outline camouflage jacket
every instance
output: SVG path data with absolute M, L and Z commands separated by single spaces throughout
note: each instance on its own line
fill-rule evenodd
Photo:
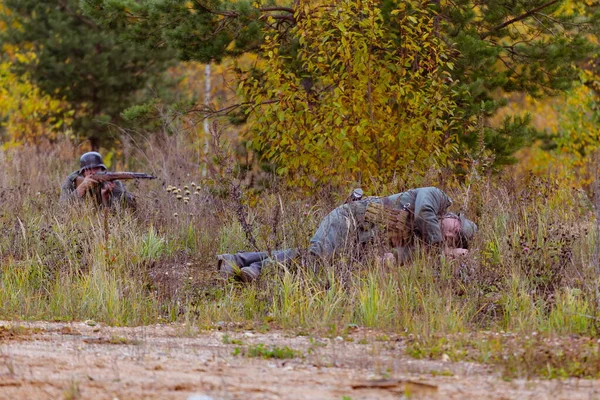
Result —
M 134 196 L 128 192 L 121 181 L 116 180 L 114 189 L 113 189 L 106 205 L 111 208 L 120 204 L 120 206 L 135 209 L 136 205 Z M 84 200 L 76 193 L 76 179 L 80 176 L 80 171 L 75 171 L 68 176 L 62 186 L 60 200 L 62 202 L 71 202 Z M 91 197 L 98 206 L 103 205 L 101 193 L 103 183 L 88 191 L 86 197 Z
M 365 222 L 365 213 L 367 206 L 370 202 L 379 202 L 397 209 L 403 209 L 408 210 L 411 216 L 411 228 L 414 235 L 428 245 L 436 245 L 443 241 L 440 225 L 440 220 L 452 203 L 451 199 L 442 191 L 434 186 L 415 189 L 385 197 L 372 197 L 362 200 L 351 202 L 338 207 L 325 217 L 310 242 L 309 250 L 312 254 L 324 257 L 329 256 L 352 243 L 365 243 L 372 240 L 377 234 L 376 228 L 372 225 Z M 399 253 L 406 249 L 398 249 Z

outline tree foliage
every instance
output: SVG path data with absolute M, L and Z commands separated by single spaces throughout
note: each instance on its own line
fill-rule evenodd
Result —
M 570 169 L 572 175 L 576 178 L 577 184 L 589 189 L 589 185 L 599 181 L 598 170 L 598 152 L 600 148 L 600 118 L 599 109 L 600 103 L 596 93 L 591 87 L 598 81 L 599 77 L 589 69 L 581 73 L 582 83 L 573 89 L 556 110 L 559 116 L 557 125 L 550 139 L 553 153 L 557 153 L 556 158 L 561 160 L 562 166 Z
M 428 14 L 429 29 L 420 33 L 436 37 L 434 48 L 441 50 L 452 66 L 443 63 L 438 66 L 450 75 L 446 85 L 452 85 L 454 118 L 460 118 L 461 123 L 448 121 L 444 137 L 459 137 L 460 152 L 454 154 L 456 164 L 485 154 L 494 168 L 513 163 L 515 151 L 531 142 L 536 135 L 527 117 L 509 116 L 497 127 L 488 122 L 506 103 L 506 93 L 522 92 L 538 98 L 557 95 L 571 88 L 578 80 L 580 64 L 597 50 L 598 5 L 594 2 L 566 0 L 481 1 L 465 0 L 433 0 L 416 4 L 399 0 L 379 0 L 374 3 L 378 31 L 345 22 L 343 26 L 356 36 L 363 35 L 363 44 L 345 39 L 344 44 L 360 57 L 369 54 L 369 65 L 380 68 L 384 60 L 370 41 L 377 40 L 383 49 L 405 47 L 403 32 L 413 21 L 400 18 L 394 11 L 402 9 Z M 324 130 L 326 112 L 321 108 L 309 108 L 309 117 L 320 122 L 314 126 L 294 119 L 281 121 L 280 116 L 289 116 L 288 104 L 296 104 L 304 86 L 308 96 L 316 93 L 320 100 L 334 101 L 334 93 L 346 91 L 348 87 L 335 86 L 344 80 L 332 80 L 330 74 L 340 74 L 341 68 L 335 65 L 324 67 L 307 55 L 310 49 L 300 41 L 302 29 L 309 34 L 317 28 L 330 43 L 315 42 L 315 49 L 326 49 L 328 63 L 336 56 L 355 73 L 359 70 L 338 47 L 344 34 L 330 30 L 336 26 L 322 10 L 328 9 L 343 20 L 345 16 L 336 10 L 346 7 L 343 1 L 328 2 L 316 1 L 307 8 L 306 2 L 292 1 L 281 4 L 263 1 L 192 0 L 84 0 L 89 14 L 108 26 L 120 26 L 129 38 L 155 48 L 166 45 L 177 49 L 181 57 L 205 62 L 248 52 L 260 53 L 267 49 L 267 62 L 257 65 L 255 85 L 262 86 L 261 74 L 269 80 L 261 101 L 274 95 L 273 83 L 287 85 L 281 92 L 296 96 L 272 104 L 257 120 L 269 133 L 264 137 L 255 130 L 254 144 L 271 160 L 293 162 L 288 170 L 279 165 L 281 173 L 302 167 L 293 152 L 301 139 L 283 131 L 275 135 L 275 127 L 299 132 L 302 123 L 304 129 L 315 129 L 316 142 L 310 144 L 314 157 L 320 157 L 345 140 L 339 136 L 352 132 L 328 130 L 336 124 L 336 119 Z M 342 158 L 350 171 L 362 163 L 381 165 L 382 144 L 374 136 L 383 137 L 385 131 L 373 134 L 381 125 L 355 127 L 366 132 L 361 140 L 374 153 L 354 155 L 355 159 Z M 367 105 L 363 99 L 355 103 L 367 107 L 349 118 L 345 103 L 328 104 L 332 115 L 339 114 L 343 126 L 350 120 L 367 121 L 362 114 L 377 110 L 376 101 Z M 398 64 L 393 50 L 384 63 Z M 359 86 L 369 80 L 363 76 L 354 83 Z M 482 134 L 472 135 L 472 126 L 478 126 Z M 388 91 L 390 104 L 399 101 Z M 403 111 L 399 106 L 390 110 L 391 114 Z M 392 115 L 391 120 L 397 121 L 407 117 Z M 317 145 L 322 147 L 320 154 L 313 152 Z M 428 37 L 423 37 L 425 44 L 432 40 Z M 425 129 L 413 135 L 426 134 Z M 269 145 L 264 138 L 274 140 Z M 351 79 L 352 72 L 343 76 Z M 286 142 L 294 137 L 293 145 Z M 389 71 L 386 64 L 382 72 Z
M 87 15 L 104 24 L 104 27 L 117 30 L 133 42 L 146 44 L 150 50 L 168 47 L 178 50 L 179 56 L 182 60 L 194 60 L 206 63 L 213 60 L 219 62 L 226 57 L 236 56 L 249 51 L 255 51 L 259 48 L 262 34 L 261 7 L 250 1 L 196 0 L 168 0 L 148 1 L 126 0 L 81 0 L 81 5 Z
M 424 171 L 446 158 L 455 145 L 454 138 L 447 136 L 455 122 L 453 115 L 455 104 L 445 69 L 452 67 L 447 48 L 433 31 L 433 13 L 417 4 L 408 2 L 391 13 L 403 28 L 397 35 L 403 37 L 401 46 L 395 45 L 398 38 L 386 31 L 379 8 L 374 0 L 342 0 L 333 6 L 313 1 L 300 1 L 297 13 L 304 15 L 288 36 L 298 41 L 296 61 L 301 67 L 296 71 L 287 68 L 288 56 L 280 53 L 280 37 L 276 34 L 267 37 L 263 49 L 264 61 L 260 77 L 248 73 L 239 79 L 242 96 L 252 104 L 251 135 L 253 145 L 266 159 L 275 163 L 280 173 L 290 174 L 296 184 L 312 186 L 324 183 L 339 183 L 343 179 L 369 181 L 373 179 L 385 181 L 408 172 Z
M 599 101 L 594 87 L 600 81 L 598 76 L 590 68 L 580 71 L 580 78 L 581 82 L 563 96 L 552 100 L 542 102 L 529 97 L 524 98 L 521 107 L 530 109 L 533 114 L 538 116 L 538 122 L 545 133 L 536 144 L 522 154 L 520 166 L 523 170 L 545 175 L 549 173 L 563 180 L 573 187 L 583 187 L 589 190 L 589 184 L 599 180 L 597 163 L 600 146 L 600 126 Z
M 9 145 L 24 143 L 39 145 L 40 144 L 54 141 L 61 132 L 65 132 L 71 122 L 72 110 L 68 110 L 68 105 L 64 100 L 53 97 L 44 93 L 29 80 L 27 76 L 18 76 L 11 71 L 12 63 L 20 59 L 26 62 L 35 61 L 36 55 L 27 49 L 20 50 L 11 45 L 4 45 L 1 50 L 3 55 L 0 59 L 0 124 L 3 140 Z M 5 15 L 9 12 L 0 1 L 0 14 Z M 0 20 L 0 32 L 5 32 L 7 25 Z
M 119 115 L 124 108 L 135 102 L 140 90 L 145 88 L 150 79 L 155 78 L 165 66 L 168 59 L 166 52 L 149 51 L 141 45 L 120 40 L 118 31 L 102 28 L 82 13 L 78 0 L 50 0 L 41 2 L 36 0 L 2 0 L 8 12 L 1 16 L 7 27 L 0 33 L 0 43 L 13 45 L 20 48 L 31 47 L 37 57 L 17 59 L 11 70 L 18 75 L 27 75 L 35 85 L 47 95 L 65 99 L 74 111 L 73 129 L 80 137 L 90 139 L 93 148 L 112 140 L 111 123 L 124 123 Z
M 568 0 L 528 0 L 516 2 L 509 0 L 474 2 L 470 0 L 461 0 L 457 2 L 437 1 L 437 7 L 440 11 L 441 23 L 445 38 L 459 54 L 452 74 L 463 94 L 457 104 L 467 118 L 480 115 L 484 117 L 485 144 L 495 158 L 494 165 L 499 166 L 515 162 L 514 152 L 525 145 L 530 144 L 536 133 L 521 116 L 508 116 L 499 127 L 490 126 L 486 121 L 506 104 L 505 93 L 522 92 L 537 98 L 558 95 L 570 89 L 578 81 L 581 64 L 597 50 L 596 41 L 598 17 L 598 5 L 593 2 L 580 2 Z M 476 146 L 476 138 L 472 136 L 461 136 L 466 151 L 472 151 Z M 388 0 L 394 4 L 397 0 Z
M 64 100 L 58 99 L 43 93 L 24 76 L 19 77 L 10 71 L 11 63 L 8 61 L 0 62 L 0 119 L 5 120 L 2 124 L 6 137 L 10 142 L 19 143 L 39 144 L 56 140 L 60 133 L 65 131 L 71 122 L 73 111 L 68 109 L 68 105 Z M 34 53 L 15 55 L 19 58 L 35 59 Z

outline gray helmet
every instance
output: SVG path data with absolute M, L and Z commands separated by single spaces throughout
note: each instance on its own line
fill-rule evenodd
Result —
M 458 246 L 462 248 L 468 248 L 468 244 L 473 238 L 478 229 L 477 225 L 472 221 L 465 217 L 464 213 L 459 213 L 459 216 L 454 213 L 450 212 L 443 216 L 446 218 L 451 218 L 458 219 L 461 224 L 461 228 L 459 234 L 459 238 Z
M 80 173 L 86 169 L 93 168 L 97 168 L 99 167 L 107 171 L 107 167 L 104 165 L 102 157 L 98 152 L 87 152 L 81 156 L 80 161 Z
M 461 230 L 460 234 L 467 240 L 471 240 L 474 236 L 478 229 L 477 225 L 472 221 L 465 217 L 464 213 L 460 213 L 459 218 L 461 222 Z

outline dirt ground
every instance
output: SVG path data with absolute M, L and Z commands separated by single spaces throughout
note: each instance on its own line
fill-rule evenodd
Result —
M 600 399 L 600 381 L 590 380 L 531 381 L 519 380 L 505 382 L 491 368 L 477 364 L 414 360 L 405 355 L 403 340 L 385 339 L 373 332 L 358 329 L 345 339 L 296 336 L 286 332 L 256 333 L 230 329 L 196 332 L 182 325 L 160 325 L 131 328 L 106 327 L 89 323 L 0 322 L 0 399 L 168 399 L 201 400 L 240 399 L 399 399 L 408 397 L 422 399 Z M 282 359 L 249 357 L 243 353 L 259 344 L 264 344 L 266 348 L 286 346 L 296 351 L 297 356 L 291 359 Z

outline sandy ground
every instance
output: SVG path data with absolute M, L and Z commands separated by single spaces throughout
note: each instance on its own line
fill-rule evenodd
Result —
M 381 336 L 366 330 L 357 330 L 348 337 L 352 339 L 294 336 L 285 332 L 256 333 L 236 330 L 195 332 L 181 325 L 160 325 L 132 328 L 90 326 L 86 323 L 0 322 L 0 399 L 181 399 L 185 400 L 254 399 L 402 399 L 410 392 L 411 398 L 446 399 L 600 399 L 600 381 L 589 380 L 535 381 L 516 380 L 507 383 L 488 367 L 477 364 L 414 360 L 404 354 L 404 343 L 393 339 L 381 341 Z M 261 343 L 267 346 L 288 346 L 300 354 L 292 359 L 263 359 L 233 354 Z

